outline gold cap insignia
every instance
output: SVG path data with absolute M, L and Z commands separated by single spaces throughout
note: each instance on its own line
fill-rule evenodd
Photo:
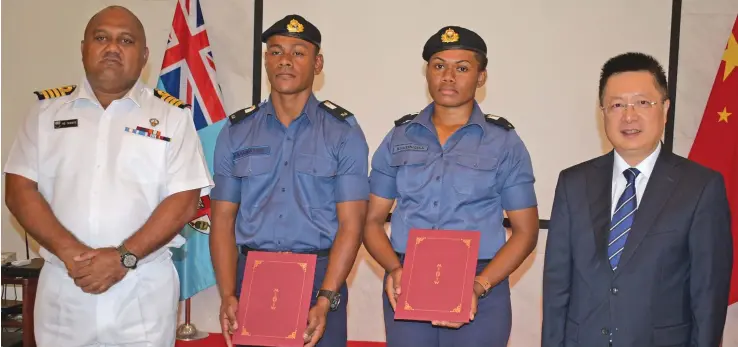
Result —
M 304 26 L 298 21 L 296 19 L 292 19 L 287 26 L 287 30 L 291 33 L 300 33 L 304 31 Z
M 150 118 L 152 119 L 149 119 L 149 121 L 152 127 L 156 127 L 159 123 L 158 119 L 154 118 Z
M 452 28 L 448 28 L 441 37 L 441 41 L 445 43 L 449 43 L 456 42 L 459 40 L 459 35 Z

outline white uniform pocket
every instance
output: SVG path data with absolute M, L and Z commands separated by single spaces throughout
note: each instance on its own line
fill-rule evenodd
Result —
M 124 133 L 121 139 L 120 148 L 117 156 L 116 165 L 116 172 L 121 178 L 125 180 L 143 183 L 158 183 L 164 181 L 166 170 L 166 151 L 168 142 L 131 133 Z

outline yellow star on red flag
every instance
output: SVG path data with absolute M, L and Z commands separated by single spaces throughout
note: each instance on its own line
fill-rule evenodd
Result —
M 728 121 L 728 117 L 733 113 L 727 112 L 727 107 L 723 107 L 725 108 L 720 112 L 718 112 L 719 118 L 718 122 L 722 122 L 723 121 L 727 123 Z
M 724 52 L 722 59 L 725 63 L 725 68 L 724 72 L 723 81 L 725 81 L 731 73 L 736 66 L 738 66 L 738 43 L 736 39 L 735 35 L 731 34 L 728 41 L 727 47 Z

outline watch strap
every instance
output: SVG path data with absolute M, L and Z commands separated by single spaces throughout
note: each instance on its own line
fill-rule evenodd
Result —
M 129 253 L 131 253 L 125 246 L 122 242 L 116 249 L 121 256 L 123 256 Z
M 338 309 L 339 302 L 337 300 L 340 295 L 338 292 L 335 292 L 330 290 L 320 289 L 317 294 L 316 297 L 325 297 L 329 300 L 330 308 L 331 311 L 334 311 Z
M 333 299 L 336 295 L 338 293 L 329 290 L 321 289 L 320 289 L 317 294 L 317 297 L 321 297 L 322 296 L 327 298 L 331 301 L 333 301 Z

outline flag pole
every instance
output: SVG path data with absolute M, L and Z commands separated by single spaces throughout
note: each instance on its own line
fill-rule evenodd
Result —
M 184 301 L 185 303 L 185 322 L 177 328 L 176 339 L 182 341 L 191 341 L 200 340 L 205 338 L 210 335 L 206 332 L 198 331 L 196 327 L 191 323 L 190 317 L 191 307 L 191 298 L 189 298 Z

